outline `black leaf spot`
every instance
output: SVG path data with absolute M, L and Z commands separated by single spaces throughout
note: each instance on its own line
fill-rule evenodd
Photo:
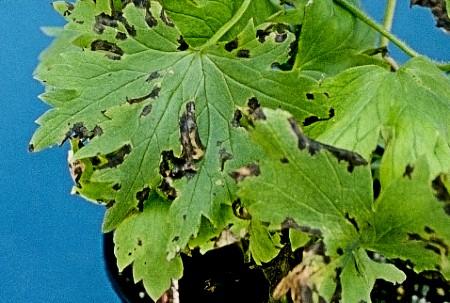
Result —
M 242 112 L 240 110 L 236 110 L 234 113 L 233 118 L 231 122 L 231 125 L 234 127 L 239 127 L 240 125 L 240 121 L 242 117 Z
M 346 220 L 349 222 L 355 227 L 356 231 L 360 232 L 358 231 L 360 230 L 357 222 L 354 217 L 351 217 L 346 211 L 345 216 Z
M 127 144 L 126 144 L 117 151 L 116 151 L 105 156 L 108 162 L 99 167 L 99 169 L 112 168 L 114 168 L 122 164 L 125 159 L 125 158 L 131 151 L 131 145 Z
M 181 136 L 180 140 L 183 148 L 182 155 L 183 158 L 190 162 L 193 160 L 198 160 L 202 158 L 204 154 L 204 147 L 201 142 L 199 134 L 196 120 L 195 109 L 195 103 L 192 101 L 186 104 L 186 110 L 183 114 L 180 119 L 180 132 Z
M 157 26 L 158 23 L 156 18 L 152 15 L 151 11 L 147 9 L 146 11 L 145 20 L 145 21 L 149 28 L 151 28 Z
M 238 40 L 237 38 L 233 40 L 227 43 L 226 43 L 224 47 L 226 51 L 230 52 L 238 48 Z
M 155 71 L 151 73 L 150 74 L 146 81 L 149 82 L 158 78 L 161 76 L 159 72 L 157 71 Z
M 249 99 L 247 103 L 249 109 L 249 113 L 252 118 L 256 120 L 264 120 L 267 118 L 266 117 L 257 98 L 253 97 Z
M 117 183 L 113 185 L 112 188 L 113 190 L 117 191 L 121 189 L 121 185 Z
M 288 164 L 289 162 L 289 160 L 285 157 L 283 158 L 282 159 L 281 157 L 280 162 L 284 164 Z
M 189 47 L 189 45 L 187 44 L 182 36 L 180 36 L 180 38 L 176 41 L 179 43 L 179 47 L 177 49 L 180 51 L 184 51 L 188 49 Z
M 224 166 L 226 161 L 233 159 L 233 155 L 232 154 L 227 152 L 226 150 L 222 148 L 222 149 L 219 150 L 219 157 L 221 165 L 221 171 L 224 171 Z
M 105 40 L 96 40 L 91 43 L 91 50 L 94 51 L 102 51 L 106 52 L 108 58 L 115 60 L 119 60 L 124 53 L 122 49 L 114 43 L 109 42 Z
M 148 105 L 146 105 L 143 109 L 140 115 L 140 117 L 144 117 L 150 114 L 152 110 L 152 105 L 150 104 Z
M 132 98 L 132 99 L 127 98 L 127 103 L 132 104 L 139 103 L 144 101 L 148 99 L 154 99 L 158 97 L 161 89 L 159 86 L 155 86 L 150 93 L 144 96 L 136 98 Z
M 408 164 L 405 169 L 404 174 L 403 172 L 403 177 L 409 177 L 407 178 L 411 179 L 413 171 L 414 171 L 414 166 Z
M 306 93 L 306 98 L 309 100 L 314 100 L 315 98 L 313 93 Z
M 116 34 L 116 39 L 121 40 L 125 40 L 127 39 L 127 35 L 125 33 L 119 32 Z
M 168 26 L 170 27 L 174 27 L 174 23 L 173 22 L 166 14 L 165 10 L 163 9 L 162 8 L 160 15 L 161 20 Z
M 28 149 L 29 152 L 34 152 L 35 148 L 33 144 L 29 144 Z
M 353 152 L 338 148 L 316 141 L 307 137 L 303 132 L 298 126 L 294 118 L 289 118 L 289 122 L 293 131 L 296 135 L 298 139 L 298 148 L 302 150 L 307 149 L 312 156 L 323 149 L 327 150 L 329 152 L 333 155 L 340 161 L 343 160 L 349 163 L 348 170 L 351 172 L 355 166 L 364 165 L 368 164 L 364 158 L 358 154 Z
M 246 49 L 239 49 L 237 53 L 237 57 L 242 58 L 250 58 L 250 50 Z

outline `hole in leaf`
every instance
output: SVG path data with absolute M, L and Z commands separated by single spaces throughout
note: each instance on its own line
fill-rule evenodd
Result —
M 144 202 L 148 200 L 150 193 L 150 189 L 149 187 L 145 187 L 140 191 L 136 193 L 136 198 L 138 201 L 138 208 L 141 213 L 144 209 Z
M 117 191 L 121 189 L 121 184 L 117 183 L 113 185 L 112 188 L 113 190 Z
M 106 27 L 118 28 L 118 20 L 111 16 L 104 13 L 101 13 L 95 17 L 94 31 L 98 34 L 102 34 L 104 32 L 105 28 Z

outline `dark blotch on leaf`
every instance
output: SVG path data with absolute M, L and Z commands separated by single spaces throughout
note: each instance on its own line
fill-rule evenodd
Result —
M 138 208 L 141 213 L 144 209 L 144 205 L 145 201 L 149 198 L 150 192 L 150 188 L 148 187 L 144 187 L 143 190 L 136 193 L 136 198 L 138 201 Z
M 247 104 L 249 109 L 249 113 L 252 118 L 256 120 L 264 120 L 267 118 L 266 117 L 257 98 L 253 97 L 251 98 L 250 98 Z
M 34 152 L 35 148 L 33 144 L 29 144 L 28 149 L 29 152 Z
M 283 158 L 282 159 L 281 157 L 280 162 L 284 164 L 288 164 L 289 162 L 289 160 L 285 157 Z
M 342 160 L 348 162 L 348 170 L 351 172 L 355 166 L 364 165 L 368 164 L 366 160 L 361 156 L 357 153 L 342 149 L 331 146 L 314 140 L 307 137 L 303 132 L 298 126 L 294 118 L 289 118 L 289 122 L 293 131 L 296 135 L 298 139 L 298 148 L 302 150 L 307 149 L 310 154 L 313 155 L 319 152 L 323 149 L 327 150 L 329 152 L 333 155 L 340 161 Z
M 233 40 L 227 43 L 226 43 L 224 47 L 226 51 L 230 52 L 238 48 L 238 40 L 237 38 Z
M 114 43 L 109 42 L 105 40 L 96 40 L 91 43 L 91 50 L 94 51 L 103 51 L 107 52 L 107 57 L 114 60 L 119 60 L 124 53 L 122 49 Z
M 204 154 L 204 147 L 201 142 L 199 134 L 196 120 L 195 109 L 195 103 L 193 101 L 186 103 L 186 111 L 182 115 L 180 119 L 180 132 L 181 136 L 180 140 L 183 148 L 182 154 L 182 158 L 186 159 L 189 163 L 193 160 L 198 160 L 202 158 Z
M 287 36 L 288 36 L 286 32 L 282 33 L 277 33 L 275 37 L 275 42 L 280 43 L 284 42 L 287 38 Z
M 106 26 L 107 27 L 117 28 L 118 24 L 118 20 L 112 16 L 108 15 L 104 13 L 101 13 L 95 17 L 94 32 L 101 34 L 104 32 Z
M 158 22 L 156 18 L 152 15 L 151 11 L 147 9 L 146 11 L 145 20 L 146 24 L 151 28 L 157 26 Z
M 307 100 L 311 100 L 311 101 L 315 99 L 314 94 L 312 93 L 306 93 L 306 96 Z
M 125 158 L 131 151 L 131 146 L 127 144 L 126 144 L 117 151 L 116 151 L 105 156 L 108 162 L 99 167 L 99 169 L 112 168 L 114 168 L 122 164 Z
M 224 166 L 226 161 L 233 159 L 233 155 L 222 148 L 222 149 L 219 150 L 219 157 L 221 165 L 221 171 L 224 171 Z
M 170 27 L 174 27 L 174 23 L 173 22 L 167 15 L 164 9 L 162 9 L 160 15 L 161 20 L 168 26 Z
M 257 37 L 259 42 L 262 43 L 264 43 L 267 37 L 270 33 L 273 27 L 273 25 L 270 25 L 270 26 L 264 29 L 258 29 L 256 33 L 256 37 Z
M 246 49 L 239 49 L 237 53 L 237 57 L 242 58 L 250 58 L 250 50 Z
M 240 199 L 237 199 L 232 203 L 232 207 L 234 215 L 239 218 L 245 220 L 251 220 L 252 217 L 251 216 L 242 204 Z
M 411 179 L 413 171 L 414 171 L 414 166 L 413 166 L 409 164 L 408 164 L 405 169 L 404 174 L 403 172 L 403 177 L 409 177 L 407 178 Z
M 336 252 L 336 253 L 341 256 L 345 253 L 344 252 L 342 248 L 338 248 Z
M 148 105 L 146 105 L 143 109 L 140 115 L 140 117 L 144 117 L 150 114 L 152 110 L 152 105 L 150 104 Z
M 435 191 L 435 195 L 438 200 L 445 202 L 450 202 L 450 195 L 447 189 L 442 180 L 443 176 L 437 176 L 432 182 L 432 187 Z
M 179 48 L 178 46 L 177 50 L 182 51 L 184 51 L 188 49 L 189 47 L 189 45 L 187 44 L 182 36 L 180 36 L 180 37 L 177 41 L 179 44 Z
M 128 99 L 127 97 L 127 103 L 132 104 L 139 103 L 144 101 L 148 99 L 154 99 L 158 97 L 160 92 L 161 88 L 157 86 L 155 86 L 150 93 L 144 96 L 136 98 Z
M 116 39 L 121 40 L 125 40 L 127 39 L 127 35 L 125 33 L 119 32 L 116 34 Z
M 354 217 L 352 217 L 348 214 L 350 213 L 345 213 L 345 216 L 346 220 L 352 224 L 359 233 L 359 229 L 360 230 L 357 222 Z
M 260 170 L 259 165 L 255 164 L 257 163 L 252 163 L 237 170 L 229 174 L 236 182 L 242 182 L 245 178 L 253 176 L 259 176 L 260 174 Z
M 117 183 L 113 185 L 112 188 L 113 190 L 117 191 L 121 189 L 121 185 L 118 183 Z
M 429 234 L 434 234 L 435 232 L 433 229 L 427 226 L 425 226 L 424 229 L 425 232 Z
M 155 71 L 151 73 L 150 74 L 146 81 L 149 82 L 158 78 L 161 76 L 159 72 L 157 71 Z
M 237 127 L 241 126 L 240 123 L 241 118 L 242 120 L 242 116 L 243 116 L 241 111 L 240 110 L 236 110 L 234 113 L 233 118 L 231 122 L 231 123 L 233 127 Z

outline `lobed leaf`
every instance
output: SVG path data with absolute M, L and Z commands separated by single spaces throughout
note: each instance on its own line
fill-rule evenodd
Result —
M 386 147 L 381 163 L 380 173 L 383 186 L 389 184 L 412 168 L 417 160 L 424 155 L 430 168 L 430 176 L 435 176 L 440 173 L 450 171 L 450 80 L 430 62 L 423 58 L 415 58 L 394 73 L 375 66 L 369 66 L 352 68 L 333 78 L 326 79 L 318 91 L 329 94 L 329 103 L 334 108 L 335 116 L 327 122 L 317 124 L 312 131 L 318 139 L 329 144 L 361 153 L 365 158 L 369 158 L 376 146 L 381 135 Z

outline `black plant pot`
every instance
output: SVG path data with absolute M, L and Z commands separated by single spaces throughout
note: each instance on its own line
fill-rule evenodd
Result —
M 261 270 L 253 268 L 253 265 L 244 263 L 244 259 L 241 249 L 238 245 L 231 245 L 207 253 L 203 255 L 194 251 L 191 257 L 182 254 L 184 269 L 184 276 L 179 282 L 180 303 L 267 303 L 269 298 L 269 284 Z M 393 263 L 407 274 L 407 280 L 401 285 L 395 285 L 378 279 L 371 295 L 373 303 L 392 303 L 396 302 L 407 303 L 450 303 L 450 284 L 437 272 L 427 272 L 419 274 L 415 273 L 407 263 L 398 260 Z M 118 272 L 114 250 L 113 233 L 104 235 L 104 252 L 107 272 L 113 287 L 124 303 L 147 302 L 153 302 L 146 293 L 142 283 L 134 284 L 131 267 L 127 267 L 122 273 Z
M 267 303 L 269 296 L 269 284 L 261 270 L 252 268 L 254 266 L 245 263 L 241 248 L 237 245 L 231 245 L 211 251 L 203 255 L 194 250 L 191 256 L 182 255 L 184 267 L 184 276 L 179 282 L 179 295 L 181 303 Z M 118 273 L 114 251 L 113 234 L 104 234 L 104 254 L 107 273 L 114 289 L 124 303 L 147 302 L 153 302 L 146 293 L 142 283 L 134 284 L 131 266 L 126 268 L 122 273 Z

